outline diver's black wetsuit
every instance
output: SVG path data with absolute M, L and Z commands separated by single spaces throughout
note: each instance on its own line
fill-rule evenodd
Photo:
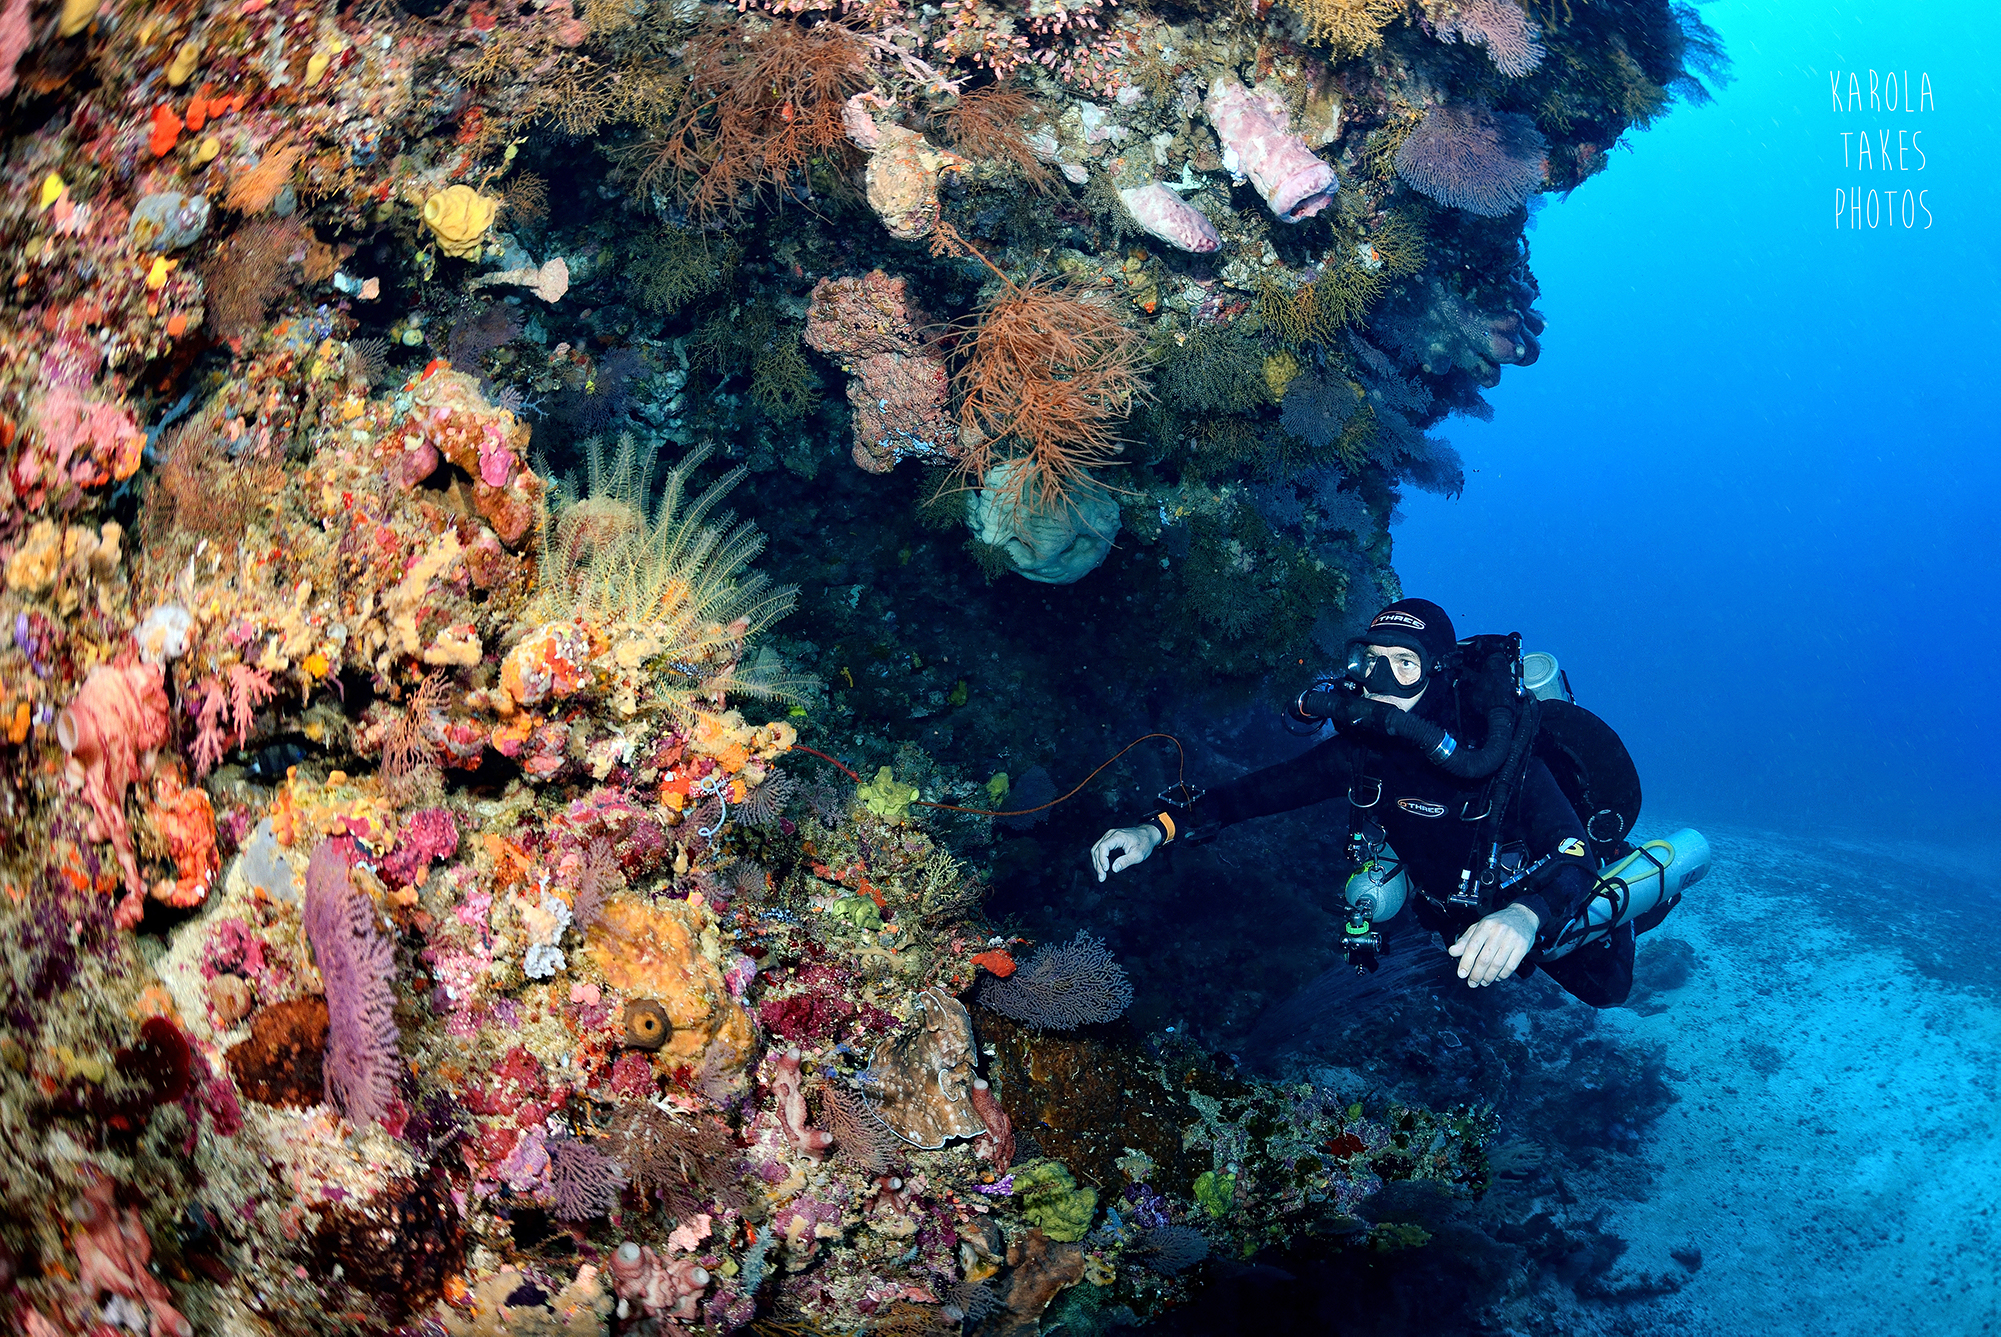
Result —
M 1319 744 L 1297 758 L 1256 771 L 1209 789 L 1184 818 L 1191 838 L 1199 842 L 1216 827 L 1330 800 L 1340 800 L 1339 821 L 1346 830 L 1350 784 L 1363 776 L 1381 780 L 1381 800 L 1369 810 L 1415 884 L 1412 902 L 1421 925 L 1453 942 L 1479 915 L 1444 904 L 1475 856 L 1476 823 L 1461 820 L 1461 813 L 1480 814 L 1486 783 L 1456 779 L 1430 763 L 1408 743 L 1355 729 Z M 1526 846 L 1526 864 L 1550 854 L 1550 861 L 1511 899 L 1532 911 L 1539 921 L 1536 946 L 1517 973 L 1526 976 L 1539 966 L 1575 997 L 1597 1008 L 1623 1003 L 1631 989 L 1635 934 L 1630 924 L 1553 962 L 1541 963 L 1537 956 L 1590 899 L 1596 874 L 1580 819 L 1541 760 L 1531 758 L 1502 825 L 1502 840 Z M 1443 710 L 1428 709 L 1444 693 L 1428 692 L 1416 709 L 1427 718 L 1457 714 L 1446 696 Z M 1356 793 L 1366 802 L 1374 788 L 1362 778 Z

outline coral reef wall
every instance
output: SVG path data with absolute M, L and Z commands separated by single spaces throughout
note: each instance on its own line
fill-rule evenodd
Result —
M 1207 1258 L 1313 1237 L 1383 1253 L 1418 1246 L 1425 1231 L 1369 1207 L 1387 1184 L 1481 1193 L 1491 1111 L 1388 1093 L 1287 1092 L 1119 1021 L 1133 986 L 1091 939 L 1092 1005 L 1035 1000 L 1058 959 L 982 909 L 1010 847 L 989 811 L 1054 799 L 1050 767 L 1143 729 L 1170 694 L 1276 691 L 1396 589 L 1388 527 L 1402 488 L 1461 489 L 1464 465 L 1435 429 L 1539 351 L 1526 229 L 1533 206 L 1607 168 L 1610 150 L 1723 69 L 1712 34 L 1665 0 L 1306 0 L 1210 7 L 1080 0 L 715 4 L 694 0 L 10 1 L 0 7 L 0 929 L 0 1323 L 35 1335 L 96 1333 L 944 1331 L 1143 1321 L 1187 1300 Z M 1173 777 L 1135 754 L 1080 799 L 1093 814 Z

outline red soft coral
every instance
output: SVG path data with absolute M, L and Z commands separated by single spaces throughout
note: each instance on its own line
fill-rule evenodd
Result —
M 212 804 L 204 790 L 184 785 L 178 766 L 162 766 L 154 779 L 152 808 L 155 824 L 175 865 L 176 876 L 161 879 L 154 889 L 154 897 L 176 907 L 186 908 L 201 904 L 220 865 Z

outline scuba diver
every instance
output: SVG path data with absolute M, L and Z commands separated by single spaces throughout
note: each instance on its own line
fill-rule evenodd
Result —
M 1424 599 L 1403 599 L 1382 610 L 1349 646 L 1345 672 L 1315 681 L 1286 712 L 1296 732 L 1333 724 L 1336 734 L 1300 756 L 1200 792 L 1180 785 L 1160 795 L 1165 806 L 1141 824 L 1107 831 L 1090 851 L 1099 880 L 1142 862 L 1164 843 L 1204 843 L 1229 824 L 1345 796 L 1349 812 L 1347 917 L 1342 946 L 1359 970 L 1375 969 L 1381 924 L 1413 898 L 1419 924 L 1445 938 L 1461 979 L 1476 988 L 1539 969 L 1593 1008 L 1619 1005 L 1631 989 L 1636 934 L 1656 926 L 1708 868 L 1708 844 L 1693 830 L 1636 847 L 1625 840 L 1639 809 L 1639 778 L 1615 732 L 1575 703 L 1553 657 L 1522 654 L 1520 635 L 1457 638 L 1445 610 Z

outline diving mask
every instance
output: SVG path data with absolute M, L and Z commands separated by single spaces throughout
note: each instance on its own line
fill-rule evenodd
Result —
M 1428 684 L 1422 653 L 1407 647 L 1395 646 L 1372 647 L 1370 643 L 1358 641 L 1349 644 L 1345 676 L 1361 687 L 1367 695 L 1410 701 L 1420 695 Z M 1390 654 L 1379 653 L 1378 649 L 1390 649 Z

